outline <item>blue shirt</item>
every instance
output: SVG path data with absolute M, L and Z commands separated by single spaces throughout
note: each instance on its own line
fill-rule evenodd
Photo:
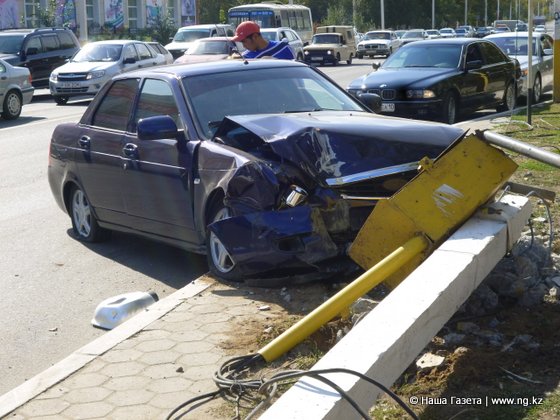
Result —
M 263 49 L 258 50 L 254 51 L 247 50 L 243 52 L 243 58 L 251 59 L 252 58 L 271 57 L 279 59 L 286 59 L 291 60 L 295 59 L 295 57 L 288 42 L 286 41 L 269 41 L 267 46 Z

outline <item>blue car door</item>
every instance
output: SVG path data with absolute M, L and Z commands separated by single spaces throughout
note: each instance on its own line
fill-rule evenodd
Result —
M 128 79 L 115 82 L 107 92 L 95 110 L 89 124 L 84 124 L 80 136 L 76 140 L 81 153 L 76 153 L 76 162 L 80 181 L 91 204 L 95 209 L 99 220 L 126 226 L 129 224 L 126 211 L 123 192 L 124 187 L 123 156 L 124 137 L 129 121 L 133 103 L 138 90 L 139 79 Z
M 127 161 L 125 166 L 126 188 L 125 192 L 126 208 L 136 230 L 172 239 L 193 243 L 197 242 L 193 219 L 192 184 L 192 151 L 194 145 L 183 140 L 175 139 L 139 140 L 136 135 L 136 124 L 140 119 L 162 115 L 170 115 L 181 129 L 182 125 L 176 101 L 171 87 L 165 80 L 147 79 L 143 82 L 131 131 L 127 134 L 124 147 L 127 151 Z

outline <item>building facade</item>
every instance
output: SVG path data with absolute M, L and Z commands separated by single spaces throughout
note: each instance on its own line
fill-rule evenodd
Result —
M 41 26 L 41 13 L 50 12 L 54 16 L 57 26 L 66 26 L 74 29 L 81 40 L 86 41 L 89 33 L 94 33 L 102 27 L 118 30 L 133 30 L 151 26 L 158 15 L 171 16 L 178 27 L 197 23 L 197 0 L 0 0 L 0 30 L 15 28 L 32 28 Z

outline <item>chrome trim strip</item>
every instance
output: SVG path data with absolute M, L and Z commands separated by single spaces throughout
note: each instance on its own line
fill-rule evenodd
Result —
M 386 200 L 390 198 L 391 197 L 381 197 L 383 196 L 377 197 L 358 196 L 354 196 L 345 194 L 341 194 L 341 198 L 345 200 L 367 201 L 377 201 Z
M 409 171 L 416 170 L 419 166 L 419 162 L 412 162 L 409 163 L 393 166 L 383 168 L 354 174 L 343 177 L 329 178 L 326 181 L 329 186 L 337 186 L 355 183 L 366 180 Z

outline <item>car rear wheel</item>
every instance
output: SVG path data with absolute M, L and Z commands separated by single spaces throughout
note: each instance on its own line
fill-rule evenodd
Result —
M 459 109 L 457 101 L 457 98 L 455 94 L 450 92 L 445 95 L 443 102 L 441 121 L 447 124 L 454 124 L 456 121 L 459 113 Z
M 215 275 L 226 280 L 235 281 L 241 281 L 238 268 L 232 259 L 220 240 L 212 231 L 207 228 L 206 238 L 207 246 L 207 258 L 210 272 Z M 213 207 L 209 224 L 232 217 L 231 216 L 230 210 L 220 202 L 217 202 Z
M 351 66 L 352 62 L 353 57 L 351 53 L 349 56 L 349 59 L 346 61 L 349 66 L 350 64 Z
M 4 100 L 2 114 L 3 118 L 7 120 L 12 120 L 16 119 L 20 116 L 22 108 L 22 98 L 18 91 L 12 90 L 7 93 Z
M 540 74 L 537 74 L 534 81 L 533 88 L 533 104 L 535 104 L 539 103 L 542 97 L 542 84 Z
M 65 105 L 68 101 L 69 98 L 66 96 L 54 96 L 54 99 L 57 105 Z
M 357 57 L 358 59 L 362 59 L 363 58 L 363 54 L 357 53 Z
M 80 240 L 87 242 L 96 242 L 104 240 L 109 236 L 109 231 L 100 227 L 99 226 L 90 206 L 89 201 L 82 189 L 78 187 L 74 187 L 71 192 L 70 197 L 70 214 L 72 222 L 73 231 Z
M 516 100 L 516 94 L 515 89 L 513 83 L 509 83 L 506 88 L 504 95 L 502 104 L 497 107 L 497 111 L 500 112 L 510 111 L 514 109 Z
M 387 55 L 386 53 L 386 58 L 388 58 L 393 52 L 393 50 L 391 46 Z
M 341 58 L 339 53 L 337 53 L 335 57 L 334 64 L 335 66 L 338 65 L 341 59 Z

